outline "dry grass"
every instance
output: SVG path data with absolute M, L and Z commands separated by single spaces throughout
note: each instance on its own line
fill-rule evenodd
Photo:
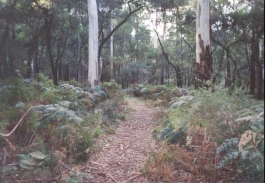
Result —
M 215 143 L 204 139 L 202 134 L 197 134 L 193 136 L 193 142 L 189 148 L 183 147 L 178 146 L 180 145 L 169 145 L 162 148 L 164 149 L 152 155 L 151 155 L 147 162 L 143 171 L 148 178 L 153 181 L 167 181 L 171 182 L 178 181 L 191 181 L 191 182 L 200 180 L 205 181 L 217 181 L 217 174 L 215 168 L 216 164 L 216 160 L 214 157 L 214 153 L 216 149 Z
M 148 177 L 150 180 L 154 181 L 158 181 L 158 180 L 162 181 L 166 181 L 166 182 L 175 180 L 174 171 L 174 167 L 173 160 L 177 157 L 173 157 L 171 152 L 170 154 L 168 151 L 169 150 L 161 150 L 161 151 L 150 156 L 143 170 L 143 174 L 144 172 Z

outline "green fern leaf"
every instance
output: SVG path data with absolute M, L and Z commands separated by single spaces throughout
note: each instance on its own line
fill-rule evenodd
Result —
M 17 154 L 16 156 L 20 157 L 22 159 L 28 159 L 30 157 L 28 155 L 22 154 Z
M 33 166 L 37 165 L 36 164 L 33 159 L 29 158 L 30 159 L 24 159 L 19 162 L 20 165 Z
M 248 154 L 249 156 L 249 151 L 247 151 L 243 150 L 240 155 L 240 158 L 244 160 L 247 159 Z
M 222 145 L 217 148 L 216 152 L 216 156 L 220 156 L 218 155 L 222 152 L 234 151 L 232 150 L 237 149 L 237 145 L 239 141 L 239 139 L 237 138 L 234 138 L 230 139 L 226 139 Z
M 38 151 L 36 151 L 29 154 L 31 155 L 31 156 L 36 159 L 41 160 L 45 159 L 47 156 L 42 153 Z
M 35 167 L 31 167 L 24 164 L 20 164 L 20 167 L 27 170 L 33 170 L 34 168 Z
M 235 120 L 236 122 L 245 121 L 251 121 L 253 117 L 254 116 L 244 116 L 246 117 L 242 117 Z
M 228 165 L 233 163 L 235 159 L 237 159 L 239 156 L 239 152 L 237 151 L 231 151 L 233 152 L 229 152 L 217 165 L 216 168 L 219 169 L 220 169 Z

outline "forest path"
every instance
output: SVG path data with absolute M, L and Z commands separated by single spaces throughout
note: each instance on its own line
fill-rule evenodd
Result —
M 101 150 L 93 155 L 87 165 L 87 172 L 91 175 L 87 182 L 92 183 L 110 183 L 114 182 L 119 183 L 125 183 L 134 182 L 145 183 L 149 181 L 139 172 L 143 168 L 148 157 L 151 152 L 156 152 L 160 147 L 158 143 L 152 136 L 151 131 L 155 125 L 155 117 L 158 113 L 158 109 L 149 107 L 142 101 L 138 99 L 134 98 L 130 98 L 126 97 L 127 105 L 130 111 L 130 114 L 125 121 L 120 122 L 115 134 L 111 135 L 108 139 L 108 142 L 105 141 L 104 145 L 102 145 Z

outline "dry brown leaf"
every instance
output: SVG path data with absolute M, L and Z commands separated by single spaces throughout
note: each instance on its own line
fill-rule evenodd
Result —
M 239 151 L 241 152 L 246 144 L 250 142 L 253 142 L 253 144 L 256 144 L 256 139 L 257 133 L 254 132 L 250 130 L 247 130 L 243 135 L 242 133 L 238 146 Z

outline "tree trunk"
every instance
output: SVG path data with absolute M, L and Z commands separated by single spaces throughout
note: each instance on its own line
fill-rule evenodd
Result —
M 114 57 L 113 53 L 114 49 L 113 51 L 113 35 L 111 36 L 110 45 L 110 78 L 111 80 L 114 79 L 113 70 L 113 55 Z M 111 32 L 113 29 L 113 20 L 111 17 L 111 26 L 110 24 L 111 28 Z
M 96 0 L 88 0 L 88 4 L 89 24 L 89 41 L 88 39 L 89 45 L 89 55 L 88 66 L 89 64 L 88 73 L 88 81 L 92 88 L 93 87 L 99 84 L 98 77 L 98 33 L 98 18 L 97 5 Z
M 44 25 L 46 33 L 45 38 L 46 38 L 46 42 L 47 52 L 51 68 L 52 72 L 52 77 L 54 85 L 56 85 L 56 87 L 59 83 L 58 82 L 57 67 L 55 63 L 53 55 L 52 40 L 52 28 L 53 16 L 48 16 L 50 15 L 46 14 L 46 17 Z
M 210 4 L 209 0 L 197 0 L 197 6 L 196 27 L 196 69 L 195 67 L 196 73 L 196 77 L 201 81 L 211 80 L 212 70 L 212 59 L 211 54 L 210 33 Z
M 9 76 L 9 71 L 7 63 L 7 55 L 9 42 L 8 38 L 9 40 L 9 25 L 10 24 L 6 23 L 3 36 L 2 39 L 2 41 L 0 47 L 0 70 L 1 68 L 0 73 L 0 79 L 4 79 Z
M 251 47 L 251 57 L 250 74 L 250 89 L 249 94 L 253 95 L 255 94 L 256 84 L 256 63 L 258 62 L 259 58 L 259 42 L 257 36 L 256 20 L 253 17 L 252 26 L 252 30 Z M 257 0 L 253 0 L 253 12 L 255 11 L 256 7 Z
M 263 69 L 262 65 L 258 60 L 257 65 L 257 76 L 258 74 L 257 83 L 257 94 L 256 98 L 260 100 L 263 99 L 264 99 L 264 82 L 263 73 Z
M 229 51 L 227 49 L 226 54 L 226 67 L 227 71 L 226 75 L 225 86 L 229 88 L 229 86 L 230 88 L 232 83 L 230 82 L 232 81 L 231 78 L 231 64 L 229 55 Z
M 163 85 L 164 85 L 164 69 L 165 65 L 164 67 L 165 63 L 164 59 L 162 59 L 161 62 L 161 67 L 160 71 L 161 69 L 160 75 L 161 73 L 160 78 L 160 84 Z

